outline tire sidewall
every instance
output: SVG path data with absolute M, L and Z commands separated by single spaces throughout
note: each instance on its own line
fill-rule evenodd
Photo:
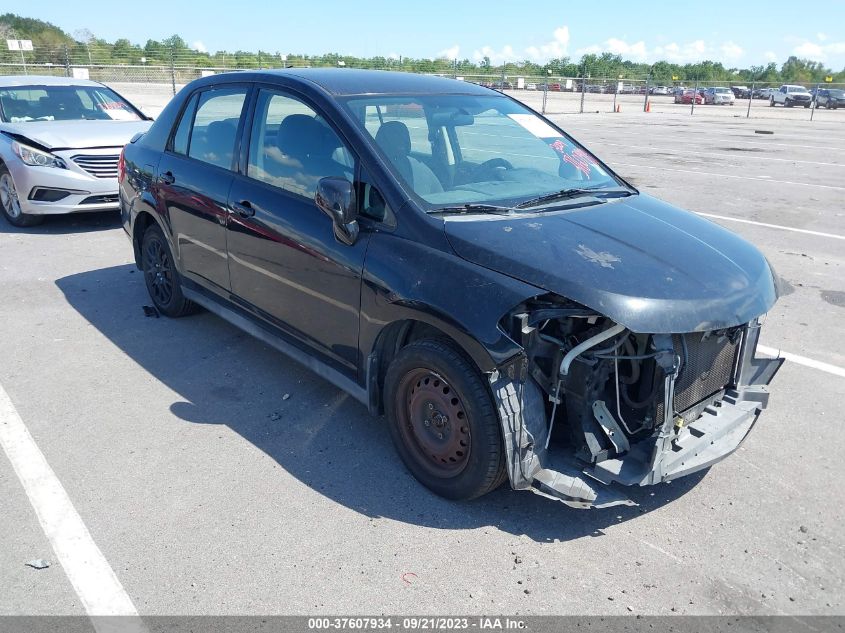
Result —
M 4 205 L 0 204 L 0 213 L 7 222 L 13 226 L 21 228 L 27 227 L 39 224 L 43 221 L 43 216 L 37 215 L 26 214 L 22 212 L 16 217 L 10 216 Z M 0 177 L 7 174 L 14 186 L 14 178 L 6 165 L 0 162 Z
M 446 343 L 439 341 L 427 340 L 412 344 L 402 350 L 390 365 L 385 380 L 385 410 L 391 438 L 398 453 L 408 469 L 421 483 L 440 496 L 457 500 L 472 499 L 490 491 L 491 476 L 498 481 L 500 469 L 504 467 L 504 454 L 498 417 L 489 391 L 475 367 Z M 457 475 L 441 478 L 434 476 L 420 464 L 421 457 L 415 454 L 415 449 L 406 445 L 406 440 L 399 428 L 399 391 L 403 376 L 410 372 L 421 368 L 428 369 L 440 375 L 458 395 L 462 402 L 471 440 L 466 467 Z M 460 357 L 461 363 L 449 362 L 448 351 Z M 438 348 L 447 350 L 447 355 L 441 354 Z

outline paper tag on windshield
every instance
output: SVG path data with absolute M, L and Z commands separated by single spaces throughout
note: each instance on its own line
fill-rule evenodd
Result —
M 540 138 L 561 137 L 560 132 L 556 130 L 547 123 L 538 117 L 532 114 L 509 114 L 508 116 L 517 123 L 527 130 L 536 137 Z

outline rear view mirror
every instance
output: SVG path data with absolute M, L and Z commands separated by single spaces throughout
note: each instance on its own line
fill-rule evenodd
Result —
M 315 204 L 332 219 L 335 237 L 343 243 L 350 245 L 356 241 L 359 230 L 357 219 L 357 207 L 354 187 L 347 179 L 338 177 L 325 177 L 319 181 L 315 197 Z

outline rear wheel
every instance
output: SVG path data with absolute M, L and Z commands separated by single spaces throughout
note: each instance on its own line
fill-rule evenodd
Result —
M 157 225 L 153 224 L 146 231 L 142 239 L 141 250 L 141 260 L 144 279 L 150 296 L 156 308 L 163 314 L 170 317 L 180 317 L 195 312 L 197 308 L 196 304 L 186 299 L 183 295 L 178 272 L 168 244 L 161 230 Z
M 402 349 L 389 367 L 385 381 L 385 405 L 391 437 L 405 465 L 421 483 L 437 494 L 450 499 L 466 500 L 482 496 L 499 486 L 506 478 L 505 461 L 498 416 L 490 394 L 480 373 L 462 354 L 446 341 L 425 339 L 413 343 Z
M 14 181 L 8 169 L 4 164 L 0 164 L 0 210 L 7 221 L 14 226 L 21 227 L 33 226 L 43 222 L 43 216 L 23 213 L 21 207 Z

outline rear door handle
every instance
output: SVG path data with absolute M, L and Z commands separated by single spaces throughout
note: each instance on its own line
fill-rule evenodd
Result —
M 167 185 L 171 185 L 175 183 L 175 178 L 172 172 L 168 171 L 161 174 L 159 178 L 161 182 Z
M 247 218 L 251 217 L 255 215 L 255 211 L 250 202 L 245 200 L 238 202 L 234 202 L 232 205 L 233 210 L 242 218 Z

